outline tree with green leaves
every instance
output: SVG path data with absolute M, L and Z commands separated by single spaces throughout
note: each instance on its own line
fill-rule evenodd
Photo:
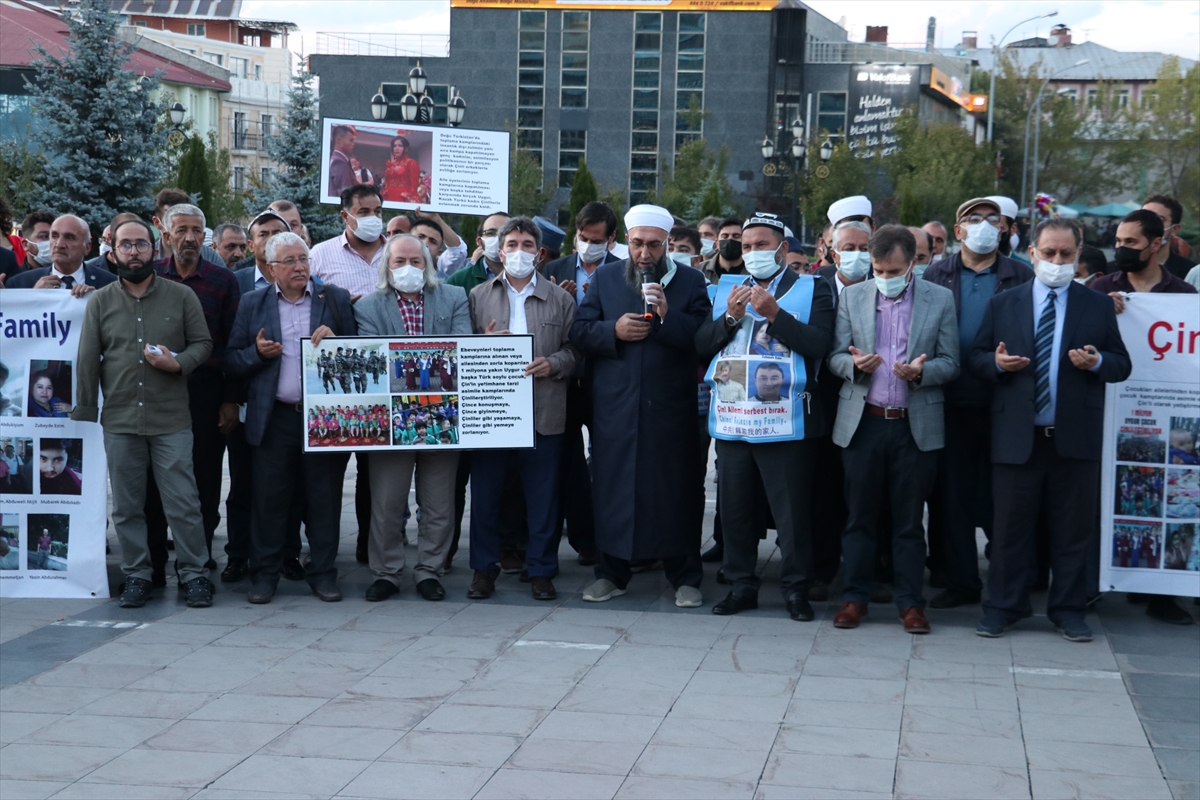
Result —
M 139 78 L 125 68 L 134 46 L 117 38 L 122 19 L 111 11 L 109 0 L 83 0 L 64 18 L 69 30 L 70 53 L 53 55 L 36 43 L 35 80 L 30 84 L 33 106 L 32 151 L 45 160 L 45 170 L 33 203 L 60 213 L 74 213 L 87 221 L 96 238 L 113 215 L 121 211 L 150 215 L 153 211 L 152 188 L 162 177 L 165 136 L 154 129 L 161 112 L 151 101 L 151 94 L 158 85 L 158 75 Z
M 926 221 L 921 212 L 921 204 L 915 193 L 911 188 L 907 188 L 901 194 L 899 209 L 899 223 L 906 226 L 919 227 Z
M 659 190 L 647 199 L 668 209 L 672 214 L 695 222 L 706 216 L 737 216 L 741 211 L 734 202 L 735 194 L 725 175 L 729 154 L 728 148 L 724 145 L 715 153 L 710 153 L 706 140 L 697 138 L 681 146 L 676 152 L 673 169 L 663 157 Z
M 216 132 L 211 130 L 207 134 L 208 143 L 205 149 L 206 163 L 210 185 L 209 206 L 211 210 L 210 227 L 215 227 L 214 223 L 234 221 L 246 216 L 245 201 L 245 193 L 236 193 L 232 187 L 232 171 L 231 156 L 228 149 L 220 147 Z
M 213 219 L 211 204 L 212 188 L 205 145 L 200 136 L 192 136 L 189 140 L 187 149 L 179 165 L 177 187 L 191 195 L 194 204 L 204 212 L 206 219 Z
M 575 223 L 575 218 L 585 205 L 598 200 L 599 194 L 595 179 L 586 164 L 586 159 L 581 159 L 573 181 L 568 202 L 569 217 L 564 239 L 564 248 L 573 249 L 576 234 Z
M 825 221 L 828 208 L 835 200 L 854 195 L 867 194 L 870 183 L 868 166 L 873 160 L 856 158 L 843 139 L 834 146 L 830 160 L 826 163 L 821 162 L 819 156 L 820 143 L 828 136 L 824 130 L 811 143 L 807 159 L 810 168 L 807 175 L 799 174 L 801 207 L 809 225 L 819 231 Z
M 977 146 L 972 135 L 958 124 L 923 124 L 912 114 L 907 112 L 897 118 L 894 131 L 898 146 L 896 152 L 881 160 L 881 165 L 891 180 L 899 206 L 898 218 L 901 224 L 918 226 L 931 219 L 952 219 L 959 203 L 968 198 L 993 194 L 994 162 L 987 145 Z
M 1186 74 L 1181 74 L 1179 58 L 1172 56 L 1164 59 L 1157 72 L 1156 81 L 1152 89 L 1143 90 L 1144 103 L 1127 109 L 1132 131 L 1133 159 L 1138 177 L 1145 176 L 1141 198 L 1158 191 L 1177 197 L 1194 222 L 1200 219 L 1200 65 L 1194 64 Z
M 540 161 L 528 151 L 518 149 L 514 144 L 509 161 L 509 204 L 508 213 L 514 216 L 533 216 L 541 213 L 548 201 L 548 195 L 543 186 L 543 171 Z
M 0 192 L 5 195 L 17 219 L 37 208 L 44 176 L 45 163 L 36 153 L 30 150 L 24 140 L 0 139 Z
M 296 204 L 313 242 L 317 243 L 338 235 L 344 228 L 336 207 L 320 205 L 321 144 L 315 97 L 312 88 L 313 75 L 305 69 L 292 77 L 287 108 L 274 136 L 268 141 L 268 154 L 277 167 L 263 184 L 257 185 L 251 194 L 254 209 L 266 208 L 274 200 L 286 199 Z

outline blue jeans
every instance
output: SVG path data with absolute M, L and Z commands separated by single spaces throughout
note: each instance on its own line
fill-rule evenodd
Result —
M 514 464 L 519 471 L 526 501 L 529 538 L 526 554 L 527 573 L 532 577 L 553 577 L 559 572 L 555 532 L 558 508 L 557 473 L 563 435 L 536 435 L 534 450 L 475 450 L 471 455 L 470 565 L 473 570 L 498 573 L 500 556 L 500 510 L 507 469 Z

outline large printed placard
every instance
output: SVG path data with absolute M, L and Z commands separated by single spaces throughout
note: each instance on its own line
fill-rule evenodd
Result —
M 384 208 L 413 209 L 419 206 L 428 211 L 482 216 L 507 209 L 509 174 L 509 133 L 503 132 L 326 118 L 323 122 L 322 143 L 321 203 L 339 204 L 342 190 L 359 183 L 371 184 L 381 192 Z
M 1109 387 L 1106 401 L 1102 488 L 1101 588 L 1105 590 L 1200 597 L 1200 306 L 1195 295 L 1136 294 L 1128 295 L 1125 310 L 1118 318 L 1122 336 L 1131 356 L 1133 369 L 1129 380 Z
M 106 464 L 101 426 L 69 420 L 76 398 L 74 367 L 86 301 L 61 290 L 0 290 L 0 539 L 0 597 L 108 597 L 105 551 L 107 511 Z
M 328 337 L 315 347 L 307 339 L 303 343 L 303 385 L 307 451 L 352 450 L 406 450 L 411 448 L 488 449 L 530 448 L 534 446 L 533 378 L 523 372 L 532 359 L 533 338 L 526 335 L 488 335 L 482 336 L 382 337 Z

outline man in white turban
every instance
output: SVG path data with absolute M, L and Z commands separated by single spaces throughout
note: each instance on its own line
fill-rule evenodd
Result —
M 599 551 L 595 582 L 584 590 L 583 600 L 599 603 L 625 593 L 634 560 L 661 559 L 680 607 L 700 607 L 702 568 L 699 555 L 701 537 L 703 480 L 695 468 L 699 446 L 696 430 L 696 331 L 712 314 L 702 273 L 692 269 L 677 270 L 665 253 L 673 215 L 659 206 L 637 205 L 625 215 L 629 259 L 598 266 L 569 334 L 571 341 L 594 365 L 593 396 L 595 428 L 592 432 L 593 495 L 596 508 L 596 543 Z

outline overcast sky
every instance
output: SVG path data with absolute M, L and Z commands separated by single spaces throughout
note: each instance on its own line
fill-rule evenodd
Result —
M 1052 25 L 1060 23 L 1070 26 L 1075 42 L 1092 41 L 1121 51 L 1160 51 L 1200 60 L 1200 3 L 1190 0 L 1067 0 L 1060 2 L 1013 0 L 1003 3 L 968 3 L 957 0 L 853 0 L 807 0 L 812 8 L 836 22 L 844 17 L 852 41 L 863 41 L 867 25 L 887 25 L 890 41 L 900 43 L 924 43 L 928 16 L 937 17 L 937 45 L 950 48 L 960 41 L 962 30 L 977 30 L 980 46 L 987 46 L 1019 20 L 1057 9 L 1057 17 L 1038 20 L 1016 29 L 1007 41 L 1038 35 L 1045 36 Z M 292 35 L 289 45 L 294 51 L 315 52 L 317 32 L 445 34 L 450 30 L 449 0 L 304 0 L 243 0 L 244 17 L 293 21 L 302 28 L 299 36 Z

